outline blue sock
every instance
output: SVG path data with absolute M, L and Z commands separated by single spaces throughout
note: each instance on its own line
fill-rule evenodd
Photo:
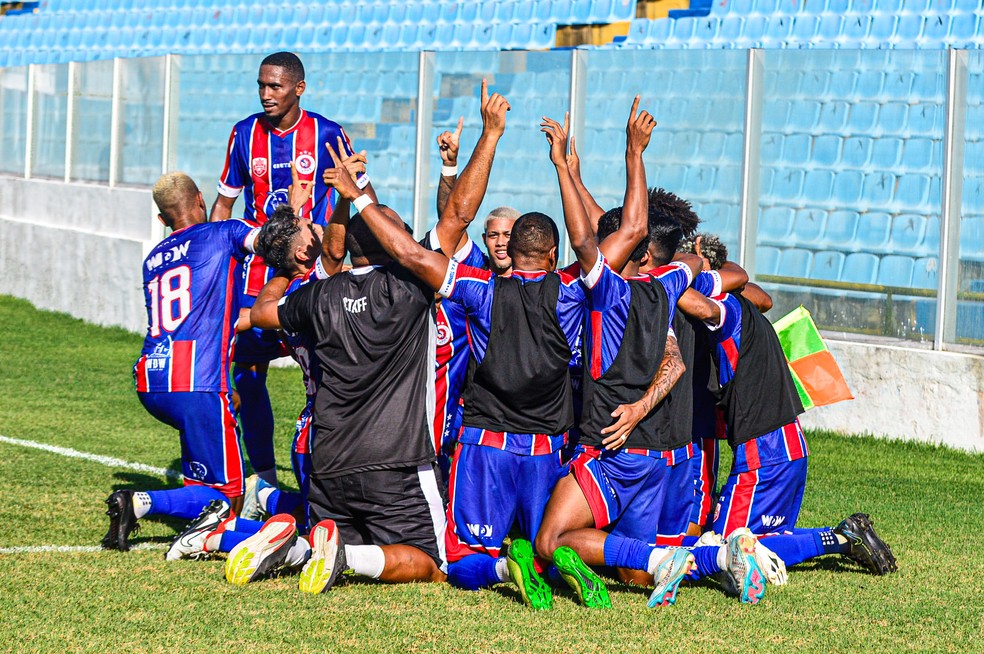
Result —
M 206 505 L 213 500 L 229 501 L 222 493 L 210 487 L 194 485 L 162 491 L 147 491 L 151 505 L 146 515 L 165 515 L 187 519 L 197 518 Z
M 467 590 L 477 590 L 488 587 L 500 581 L 496 572 L 496 567 L 498 559 L 486 554 L 472 554 L 448 565 L 448 582 L 455 587 Z
M 300 493 L 289 492 L 277 489 L 272 492 L 268 498 L 266 504 L 266 511 L 272 515 L 284 513 L 293 514 L 295 509 L 301 505 L 301 497 Z
M 703 577 L 712 575 L 722 570 L 718 562 L 718 553 L 721 546 L 700 546 L 692 549 L 697 565 L 695 569 L 688 574 L 688 579 L 695 581 Z
M 237 531 L 226 531 L 222 533 L 219 546 L 218 551 L 229 553 L 234 547 L 254 534 L 256 532 L 238 531 L 238 524 L 239 520 L 237 519 Z
M 680 546 L 690 548 L 696 547 L 699 539 L 699 537 L 695 536 L 684 536 Z
M 274 420 L 269 394 L 266 385 L 267 373 L 257 373 L 234 365 L 233 372 L 236 389 L 240 396 L 240 407 L 239 416 L 244 445 L 251 465 L 255 471 L 266 471 L 275 467 L 275 458 L 273 442 Z
M 237 516 L 234 530 L 237 532 L 243 532 L 251 535 L 257 533 L 262 527 L 265 521 L 257 521 L 241 518 Z
M 819 540 L 810 532 L 790 535 L 778 535 L 762 538 L 761 542 L 783 560 L 787 568 L 802 562 L 824 554 L 823 548 L 819 544 Z
M 604 545 L 604 557 L 605 565 L 616 567 L 647 571 L 650 556 L 655 548 L 637 540 L 613 535 L 609 535 L 606 539 Z

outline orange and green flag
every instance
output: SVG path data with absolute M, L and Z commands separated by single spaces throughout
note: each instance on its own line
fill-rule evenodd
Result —
M 800 306 L 773 324 L 777 333 L 800 397 L 805 409 L 832 404 L 843 400 L 854 399 L 834 358 L 822 338 L 808 310 Z

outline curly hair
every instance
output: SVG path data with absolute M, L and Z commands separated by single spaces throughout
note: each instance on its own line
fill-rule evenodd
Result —
M 719 270 L 728 259 L 728 252 L 726 246 L 717 235 L 706 233 L 700 233 L 687 238 L 680 245 L 679 249 L 681 252 L 696 253 L 696 241 L 700 238 L 700 255 L 707 259 L 712 270 Z
M 694 211 L 691 203 L 664 189 L 656 187 L 649 190 L 649 202 L 650 210 L 658 211 L 669 216 L 679 224 L 684 236 L 689 237 L 695 233 L 701 220 Z
M 278 270 L 287 269 L 292 262 L 293 257 L 291 243 L 300 230 L 297 217 L 289 205 L 284 204 L 277 207 L 272 215 L 262 227 L 256 240 L 256 251 L 265 261 L 269 265 Z

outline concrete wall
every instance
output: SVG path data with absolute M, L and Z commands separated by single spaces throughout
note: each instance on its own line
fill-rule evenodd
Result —
M 97 324 L 120 326 L 142 334 L 146 329 L 146 314 L 142 296 L 141 263 L 146 253 L 162 236 L 149 189 L 117 188 L 0 176 L 0 293 L 27 299 L 40 308 L 62 311 Z M 807 412 L 802 419 L 804 426 L 852 433 L 867 432 L 875 435 L 939 443 L 974 451 L 984 451 L 984 356 L 951 353 L 830 340 L 829 345 L 857 399 Z
M 48 180 L 30 180 L 0 176 L 0 293 L 25 298 L 40 308 L 61 311 L 100 325 L 119 326 L 141 333 L 145 332 L 147 320 L 142 291 L 141 264 L 146 253 L 162 236 L 149 189 L 115 188 L 86 184 L 69 184 Z
M 854 433 L 862 432 L 908 440 L 939 443 L 966 450 L 984 452 L 984 356 L 978 355 L 913 349 L 891 346 L 828 340 L 828 344 L 855 396 L 854 400 L 808 411 L 800 420 L 805 427 Z

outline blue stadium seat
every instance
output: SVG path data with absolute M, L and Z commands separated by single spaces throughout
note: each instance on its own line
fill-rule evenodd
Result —
M 864 177 L 862 188 L 861 207 L 867 209 L 877 209 L 886 206 L 890 203 L 895 187 L 895 176 L 886 172 L 867 173 Z
M 828 213 L 824 233 L 821 243 L 828 247 L 846 248 L 854 240 L 859 218 L 857 211 L 839 210 Z
M 833 199 L 834 203 L 843 208 L 852 207 L 856 206 L 860 197 L 862 182 L 862 177 L 861 173 L 854 171 L 843 171 L 837 173 L 834 180 L 833 191 Z
M 841 133 L 844 129 L 847 123 L 850 107 L 849 103 L 838 101 L 828 101 L 822 103 L 818 127 L 821 133 Z
M 862 136 L 858 136 L 845 139 L 843 149 L 842 162 L 846 167 L 853 168 L 865 168 L 871 158 L 873 147 L 873 139 Z
M 826 96 L 831 82 L 831 73 L 819 70 L 813 70 L 811 71 L 802 73 L 799 77 L 798 93 L 803 97 L 808 98 L 820 98 Z
M 785 137 L 783 141 L 782 156 L 782 161 L 784 165 L 791 166 L 805 166 L 811 157 L 811 145 L 812 139 L 809 134 L 792 134 Z
M 889 255 L 882 258 L 878 265 L 878 272 L 876 283 L 883 286 L 910 287 L 912 282 L 914 261 L 911 257 L 894 255 Z
M 939 71 L 923 71 L 918 74 L 914 80 L 912 92 L 913 99 L 928 101 L 935 101 L 935 105 L 941 103 L 943 98 L 945 85 L 945 73 L 940 69 Z
M 796 212 L 793 224 L 792 237 L 793 241 L 797 246 L 802 245 L 811 245 L 819 241 L 824 232 L 824 228 L 826 219 L 826 212 L 818 209 L 801 209 Z M 807 185 L 810 181 L 809 172 L 807 178 Z
M 871 28 L 865 41 L 865 47 L 872 48 L 883 47 L 887 47 L 896 31 L 899 20 L 897 14 L 888 12 L 890 13 L 878 13 L 873 16 Z
M 960 254 L 961 258 L 979 262 L 984 260 L 984 216 L 963 217 L 960 222 L 960 244 L 961 242 Z
M 906 214 L 901 214 L 893 218 L 890 236 L 890 247 L 893 252 L 909 254 L 916 252 L 919 245 L 924 239 L 928 219 L 920 215 Z
M 793 24 L 790 36 L 788 41 L 795 42 L 810 43 L 815 40 L 819 32 L 820 20 L 818 16 L 807 14 L 799 14 L 792 17 Z
M 819 122 L 820 110 L 820 103 L 812 101 L 796 101 L 792 103 L 789 117 L 787 125 L 787 130 L 797 132 L 813 132 L 816 128 Z M 812 77 L 812 73 L 806 76 Z
M 778 274 L 780 255 L 780 250 L 774 247 L 765 246 L 759 245 L 756 250 L 755 265 L 755 275 L 774 275 Z
M 832 251 L 822 251 L 814 254 L 810 271 L 809 278 L 818 280 L 831 281 L 836 281 L 840 280 L 841 273 L 845 258 L 845 256 L 842 252 Z
M 709 203 L 703 205 L 699 212 L 701 219 L 701 230 L 724 236 L 735 233 L 737 226 L 737 206 L 735 205 L 720 203 Z
M 878 117 L 878 121 L 873 135 L 879 135 L 883 134 L 898 135 L 903 133 L 905 129 L 908 111 L 908 104 L 901 102 L 888 102 L 881 106 Z
M 841 40 L 854 44 L 859 44 L 867 38 L 871 29 L 871 24 L 872 20 L 870 15 L 861 14 L 857 14 L 848 17 L 844 20 L 843 27 L 841 34 Z
M 873 139 L 871 162 L 872 166 L 878 169 L 885 170 L 892 170 L 899 164 L 902 154 L 903 141 L 900 139 L 887 137 Z
M 762 209 L 759 219 L 758 237 L 761 242 L 785 246 L 789 244 L 789 237 L 791 233 L 794 219 L 794 212 L 792 208 L 777 206 Z
M 945 40 L 950 47 L 959 48 L 963 48 L 972 47 L 979 43 L 980 33 L 980 16 L 969 12 L 952 15 L 950 19 L 949 32 Z
M 878 113 L 878 105 L 873 102 L 858 101 L 851 108 L 848 121 L 848 125 L 850 132 L 854 134 L 869 136 L 875 127 Z
M 940 141 L 933 141 L 929 139 L 912 138 L 905 141 L 901 163 L 904 172 L 932 172 L 936 165 L 942 145 Z
M 767 96 L 763 101 L 763 130 L 777 130 L 785 127 L 788 120 L 791 108 L 791 104 L 788 100 L 770 97 Z
M 852 283 L 865 284 L 874 284 L 877 278 L 878 257 L 873 254 L 862 252 L 856 252 L 848 255 L 845 259 L 841 274 L 841 281 Z
M 842 140 L 839 135 L 829 134 L 824 134 L 814 139 L 811 163 L 814 165 L 829 168 L 834 168 L 840 159 L 840 153 Z
M 928 136 L 940 138 L 943 133 L 943 123 L 942 119 L 943 115 L 941 108 L 934 104 L 926 103 L 921 103 L 917 105 L 911 105 L 908 112 L 907 131 L 907 135 L 916 136 Z
M 785 277 L 802 278 L 808 278 L 812 260 L 812 252 L 804 249 L 793 248 L 783 250 L 781 254 L 778 274 Z
M 797 199 L 800 195 L 803 186 L 804 172 L 798 169 L 777 169 L 773 178 L 772 188 L 769 198 L 786 202 Z
M 944 41 L 949 34 L 949 17 L 944 14 L 926 15 L 923 27 L 923 32 L 921 38 L 922 45 L 925 47 L 941 47 Z
M 911 174 L 901 175 L 896 191 L 895 206 L 901 210 L 913 211 L 924 207 L 929 203 L 930 187 L 930 179 L 927 175 Z M 939 199 L 934 197 L 934 201 Z
M 860 73 L 856 90 L 859 97 L 868 100 L 877 100 L 881 98 L 885 80 L 885 76 L 883 72 L 874 70 L 865 70 Z
M 789 36 L 792 28 L 792 20 L 789 16 L 775 15 L 773 13 L 765 11 L 759 11 L 759 15 L 768 16 L 765 31 L 762 37 L 762 47 L 781 47 Z M 762 0 L 768 2 L 771 0 Z
M 808 206 L 825 206 L 831 203 L 833 193 L 834 173 L 829 170 L 811 169 L 806 171 L 804 181 L 803 191 L 802 195 L 804 203 Z
M 867 250 L 877 252 L 884 252 L 888 243 L 891 225 L 891 218 L 888 213 L 867 211 L 860 214 L 854 241 L 851 249 L 858 250 Z
M 923 33 L 924 18 L 920 13 L 901 14 L 892 43 L 898 48 L 917 48 L 917 42 L 921 37 Z
M 924 257 L 913 261 L 912 277 L 910 283 L 912 288 L 931 289 L 936 289 L 938 286 L 938 257 Z
M 940 246 L 940 217 L 937 215 L 930 215 L 927 219 L 923 238 L 917 247 L 915 252 L 916 256 L 934 256 L 939 254 Z
M 835 13 L 828 13 L 822 15 L 817 31 L 820 40 L 826 44 L 834 44 L 840 39 L 844 26 L 845 19 L 840 15 Z

